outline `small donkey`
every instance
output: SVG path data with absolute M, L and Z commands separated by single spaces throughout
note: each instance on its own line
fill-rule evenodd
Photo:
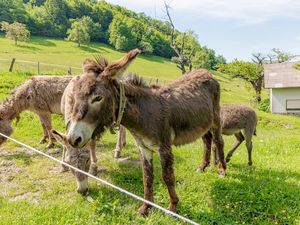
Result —
M 234 152 L 245 139 L 246 145 L 248 152 L 248 165 L 251 166 L 252 164 L 252 139 L 253 135 L 256 135 L 257 116 L 254 110 L 249 107 L 245 105 L 231 104 L 221 105 L 221 116 L 222 134 L 227 135 L 235 135 L 237 140 L 235 144 L 232 148 L 228 153 L 226 157 L 226 162 L 229 162 Z
M 232 148 L 228 153 L 226 157 L 226 162 L 229 162 L 234 152 L 245 139 L 246 141 L 246 145 L 248 152 L 248 165 L 251 166 L 252 164 L 252 138 L 256 133 L 257 117 L 255 111 L 249 107 L 245 105 L 231 104 L 226 104 L 221 106 L 220 115 L 221 119 L 222 133 L 224 135 L 235 135 L 237 140 L 235 144 Z M 204 159 L 199 168 L 199 171 L 203 172 L 210 163 L 211 147 L 211 143 L 205 143 Z M 215 146 L 213 146 L 214 159 L 216 164 L 218 159 L 215 150 Z M 206 135 L 209 139 L 212 135 L 209 131 Z

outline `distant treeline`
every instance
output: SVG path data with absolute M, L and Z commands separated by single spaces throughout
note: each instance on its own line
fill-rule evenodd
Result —
M 74 20 L 87 16 L 91 18 L 93 24 L 90 30 L 90 37 L 92 41 L 100 42 L 112 45 L 115 49 L 126 51 L 130 49 L 138 47 L 152 54 L 168 58 L 172 58 L 175 54 L 174 50 L 170 47 L 170 36 L 171 28 L 169 23 L 154 19 L 142 13 L 136 13 L 120 6 L 110 4 L 104 1 L 90 0 L 0 0 L 0 22 L 5 21 L 11 23 L 16 21 L 25 24 L 32 35 L 66 38 L 68 30 Z M 197 49 L 201 49 L 208 54 L 200 53 L 201 57 L 208 59 L 216 64 L 221 59 L 223 63 L 225 58 L 216 55 L 214 51 L 205 47 L 201 47 L 197 40 Z M 176 30 L 176 35 L 179 37 L 182 33 Z M 213 67 L 216 65 L 210 65 L 207 67 Z M 192 31 L 190 35 L 194 35 Z

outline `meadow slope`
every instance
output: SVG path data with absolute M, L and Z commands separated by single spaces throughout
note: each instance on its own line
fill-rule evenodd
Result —
M 228 166 L 228 176 L 223 179 L 219 178 L 213 165 L 203 174 L 195 172 L 202 158 L 203 147 L 200 141 L 178 148 L 174 148 L 177 189 L 180 200 L 178 213 L 202 224 L 300 224 L 300 138 L 300 119 L 292 116 L 283 116 L 257 111 L 259 118 L 257 137 L 254 137 L 253 160 L 254 166 L 250 169 L 247 165 L 247 152 L 244 145 L 239 147 Z M 24 149 L 8 141 L 0 149 L 0 224 L 164 224 L 183 224 L 181 222 L 153 209 L 148 217 L 141 217 L 136 211 L 141 203 L 94 181 L 90 181 L 90 189 L 88 197 L 82 197 L 75 192 L 76 184 L 71 173 L 59 174 L 60 165 Z M 91 44 L 78 49 L 75 44 L 56 39 L 34 38 L 28 43 L 22 43 L 16 48 L 11 41 L 0 38 L 0 59 L 9 59 L 14 57 L 24 60 L 31 60 L 79 67 L 85 58 L 100 53 L 112 60 L 119 58 L 123 54 L 101 44 Z M 141 196 L 143 195 L 142 173 L 133 139 L 129 134 L 126 147 L 123 151 L 123 160 L 119 161 L 112 158 L 116 137 L 108 132 L 98 144 L 98 165 L 104 170 L 98 176 Z M 166 80 L 176 79 L 181 74 L 174 64 L 162 58 L 141 56 L 132 65 L 129 70 L 145 76 Z M 31 113 L 23 113 L 20 122 L 14 125 L 15 132 L 12 137 L 44 151 L 46 146 L 37 144 L 42 135 L 42 129 L 36 116 Z M 250 104 L 251 96 L 249 89 L 241 80 L 231 79 L 226 75 L 214 72 L 215 76 L 220 82 L 222 90 L 222 103 L 237 103 Z M 26 68 L 19 67 L 20 72 L 7 73 L 7 66 L 0 63 L 0 100 L 4 99 L 14 87 L 26 80 L 32 73 L 25 72 Z M 158 156 L 156 154 L 154 159 L 155 169 L 155 202 L 165 207 L 168 207 L 168 194 L 162 179 Z M 55 129 L 64 131 L 63 120 L 60 116 L 53 116 Z M 234 143 L 234 137 L 225 137 L 225 153 Z M 56 149 L 48 152 L 55 156 L 60 157 L 58 144 Z

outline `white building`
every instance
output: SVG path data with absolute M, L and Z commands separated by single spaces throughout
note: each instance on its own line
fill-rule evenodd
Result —
M 270 108 L 273 113 L 300 113 L 300 71 L 294 68 L 295 63 L 282 63 L 278 64 L 268 64 L 264 65 L 264 76 L 265 88 L 270 89 Z

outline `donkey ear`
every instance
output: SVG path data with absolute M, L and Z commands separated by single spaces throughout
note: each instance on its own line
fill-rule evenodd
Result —
M 61 133 L 57 131 L 52 129 L 51 132 L 51 133 L 55 139 L 63 145 L 67 146 L 68 144 L 67 140 L 66 135 Z
M 106 76 L 110 78 L 111 79 L 118 79 L 120 78 L 131 63 L 136 57 L 137 55 L 141 53 L 142 52 L 138 49 L 134 49 L 134 50 L 129 51 L 124 57 L 118 60 L 113 62 L 107 66 L 101 74 L 102 76 Z
M 83 70 L 85 73 L 92 72 L 98 73 L 99 71 L 99 69 L 97 65 L 94 61 L 90 59 L 86 59 L 83 64 Z

